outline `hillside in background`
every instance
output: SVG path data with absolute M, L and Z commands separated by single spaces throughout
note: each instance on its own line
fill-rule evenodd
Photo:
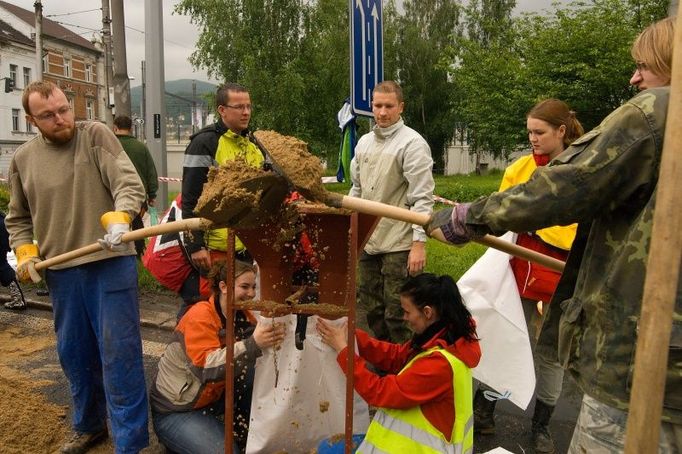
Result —
M 198 106 L 204 106 L 204 116 L 207 112 L 205 95 L 214 93 L 216 89 L 216 85 L 201 81 L 194 81 L 190 79 L 179 79 L 181 80 L 166 81 L 165 86 L 166 97 L 165 95 L 166 110 L 168 118 L 173 118 L 181 124 L 191 124 L 191 110 L 193 95 L 193 90 L 192 83 L 196 82 L 196 101 Z M 140 116 L 141 112 L 140 106 L 142 93 L 142 87 L 140 86 L 131 87 L 131 108 L 133 115 Z M 185 118 L 179 120 L 181 116 Z

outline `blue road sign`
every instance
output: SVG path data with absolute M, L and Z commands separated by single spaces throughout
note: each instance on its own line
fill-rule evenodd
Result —
M 356 114 L 372 116 L 371 103 L 371 96 L 374 86 L 383 80 L 383 53 L 382 0 L 349 0 L 351 24 L 350 30 L 351 52 L 351 105 Z

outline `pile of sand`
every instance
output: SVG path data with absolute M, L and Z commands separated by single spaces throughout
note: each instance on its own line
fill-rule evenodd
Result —
M 261 145 L 269 154 L 275 167 L 280 170 L 299 192 L 309 200 L 325 201 L 326 192 L 321 182 L 323 168 L 320 160 L 309 152 L 307 143 L 291 136 L 285 136 L 274 131 L 256 131 L 254 135 Z
M 242 159 L 238 159 L 210 169 L 207 182 L 204 186 L 196 207 L 195 212 L 198 216 L 208 219 L 219 225 L 235 227 L 251 227 L 259 224 L 278 213 L 287 190 L 285 181 L 273 173 L 252 166 Z
M 14 363 L 26 361 L 37 353 L 54 343 L 54 339 L 28 336 L 19 327 L 11 327 L 0 330 L 0 394 L 2 401 L 0 415 L 0 449 L 3 453 L 54 452 L 58 450 L 69 432 L 65 408 L 48 402 L 38 388 L 51 383 L 44 380 L 39 381 L 12 367 Z

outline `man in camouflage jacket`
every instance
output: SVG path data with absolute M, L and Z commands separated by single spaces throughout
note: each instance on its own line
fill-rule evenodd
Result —
M 578 232 L 539 339 L 538 354 L 556 354 L 588 397 L 617 411 L 627 411 L 652 225 L 653 214 L 669 97 L 669 86 L 644 91 L 613 112 L 597 127 L 577 140 L 546 167 L 539 168 L 528 182 L 471 203 L 440 211 L 434 215 L 427 232 L 440 228 L 448 241 L 459 244 L 488 233 L 500 234 L 506 231 L 531 231 L 553 225 L 579 224 Z M 680 444 L 682 419 L 682 297 L 678 286 L 670 344 L 663 416 L 663 433 L 676 433 Z

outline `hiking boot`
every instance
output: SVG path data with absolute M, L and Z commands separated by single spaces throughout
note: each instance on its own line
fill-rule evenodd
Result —
M 495 428 L 494 413 L 497 401 L 495 400 L 488 400 L 484 395 L 483 390 L 479 388 L 475 394 L 473 403 L 474 423 L 474 434 L 490 435 L 495 433 Z
M 532 422 L 532 435 L 535 452 L 540 453 L 546 453 L 551 454 L 555 452 L 555 446 L 549 430 L 549 422 L 555 406 L 548 405 L 536 399 L 535 409 Z
M 69 440 L 61 447 L 60 452 L 62 454 L 84 454 L 91 448 L 103 441 L 108 437 L 108 432 L 106 428 L 97 432 L 91 433 L 84 433 L 74 432 Z
M 24 298 L 23 293 L 17 281 L 15 280 L 8 285 L 11 300 L 3 305 L 8 309 L 22 310 L 27 308 L 27 304 Z

